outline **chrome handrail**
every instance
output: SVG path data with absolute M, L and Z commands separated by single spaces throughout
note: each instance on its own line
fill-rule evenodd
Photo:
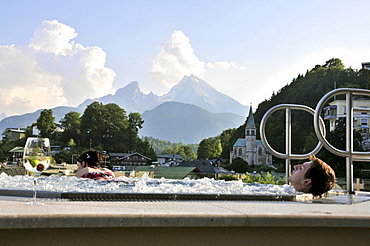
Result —
M 353 124 L 354 112 L 366 111 L 366 110 L 359 108 L 354 107 L 353 102 L 353 95 L 357 95 L 370 96 L 370 90 L 363 89 L 347 88 L 341 88 L 329 92 L 321 98 L 316 107 L 315 111 L 314 122 L 314 126 L 315 132 L 319 140 L 327 150 L 338 156 L 346 157 L 346 177 L 347 189 L 351 194 L 353 191 L 353 161 L 370 161 L 370 152 L 361 152 L 353 150 Z M 346 94 L 346 115 L 343 117 L 346 117 L 346 150 L 340 150 L 331 145 L 320 132 L 317 128 L 319 124 L 319 120 L 321 112 L 327 102 L 331 98 L 341 94 Z
M 286 182 L 288 182 L 291 171 L 290 159 L 303 159 L 308 158 L 310 154 L 315 154 L 320 151 L 321 147 L 324 146 L 329 151 L 338 156 L 346 157 L 346 174 L 347 190 L 351 193 L 353 193 L 353 161 L 370 161 L 370 152 L 361 152 L 353 150 L 353 124 L 354 112 L 369 112 L 370 110 L 368 109 L 354 107 L 353 102 L 353 95 L 357 95 L 370 96 L 370 90 L 349 88 L 341 88 L 329 92 L 321 98 L 316 107 L 315 110 L 305 105 L 290 104 L 284 104 L 276 105 L 266 112 L 261 121 L 260 132 L 262 144 L 276 157 L 286 160 Z M 325 125 L 320 115 L 325 105 L 330 98 L 341 94 L 346 94 L 346 105 L 347 111 L 345 116 L 346 118 L 346 150 L 340 150 L 331 145 L 326 139 Z M 314 130 L 319 142 L 315 149 L 306 154 L 291 154 L 291 110 L 293 109 L 306 111 L 314 115 Z M 267 119 L 272 113 L 281 109 L 286 109 L 286 152 L 285 154 L 275 151 L 270 145 L 267 140 L 265 130 Z
M 291 174 L 291 159 L 307 159 L 311 154 L 315 154 L 320 151 L 322 145 L 320 141 L 318 143 L 316 147 L 310 152 L 306 154 L 292 154 L 291 151 L 291 109 L 298 110 L 302 110 L 310 113 L 315 116 L 315 111 L 311 108 L 307 106 L 303 105 L 291 104 L 281 104 L 273 107 L 266 112 L 261 121 L 260 128 L 261 141 L 266 148 L 275 156 L 282 159 L 286 159 L 286 183 L 288 183 L 290 172 Z M 278 152 L 271 147 L 267 140 L 265 130 L 267 120 L 270 115 L 274 112 L 281 109 L 286 109 L 286 152 L 285 154 Z M 323 121 L 321 118 L 321 130 L 325 136 L 326 133 L 325 130 L 325 126 Z

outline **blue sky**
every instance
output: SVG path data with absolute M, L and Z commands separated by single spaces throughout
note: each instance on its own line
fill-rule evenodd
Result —
M 138 81 L 143 92 L 151 91 L 158 95 L 164 94 L 185 75 L 193 74 L 204 80 L 216 89 L 232 97 L 244 105 L 251 104 L 255 107 L 297 76 L 334 57 L 342 59 L 345 66 L 360 69 L 362 62 L 370 61 L 369 1 L 280 1 L 208 1 L 153 1 L 68 1 L 8 1 L 0 0 L 0 81 L 2 89 L 0 93 L 0 113 L 4 112 L 7 116 L 31 112 L 41 108 L 50 108 L 62 105 L 76 106 L 87 98 L 94 98 L 112 93 L 134 80 Z

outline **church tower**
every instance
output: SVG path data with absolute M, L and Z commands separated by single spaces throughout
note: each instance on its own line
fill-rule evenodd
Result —
M 245 131 L 245 154 L 246 160 L 250 166 L 257 163 L 256 148 L 256 127 L 252 110 L 252 106 L 250 106 L 249 113 L 246 124 Z

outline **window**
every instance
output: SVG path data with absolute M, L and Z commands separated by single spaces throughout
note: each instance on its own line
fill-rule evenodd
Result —
M 361 126 L 367 126 L 368 124 L 368 123 L 367 119 L 361 119 Z
M 258 155 L 261 156 L 262 156 L 262 148 L 260 146 L 258 149 Z
M 238 156 L 242 156 L 242 149 L 240 147 L 239 151 Z

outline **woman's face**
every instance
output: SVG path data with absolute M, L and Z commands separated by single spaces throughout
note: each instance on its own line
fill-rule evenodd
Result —
M 84 168 L 85 166 L 85 164 L 83 160 L 82 163 L 78 161 L 77 162 L 77 166 L 78 166 L 77 170 L 80 170 Z

